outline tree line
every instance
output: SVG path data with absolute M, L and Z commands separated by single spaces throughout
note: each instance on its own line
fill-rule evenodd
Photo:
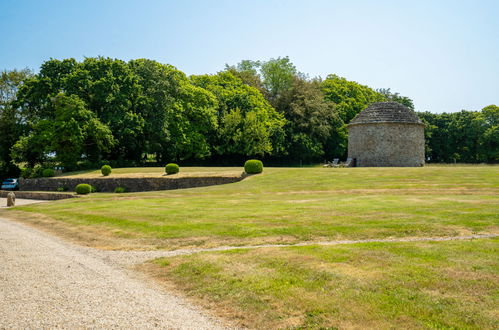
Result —
M 345 157 L 347 149 L 347 124 L 361 111 L 374 101 L 396 101 L 414 109 L 413 100 L 387 89 L 374 89 L 335 75 L 330 75 L 325 78 L 310 78 L 297 70 L 288 57 L 259 61 L 245 61 L 226 67 L 216 74 L 188 76 L 173 66 L 145 59 L 127 61 L 98 57 L 79 62 L 74 59 L 50 60 L 43 63 L 37 75 L 25 70 L 2 71 L 0 82 L 0 173 L 4 176 L 18 174 L 20 166 L 29 168 L 61 166 L 68 170 L 97 167 L 104 163 L 119 165 L 138 165 L 153 161 L 162 164 L 172 161 L 189 163 L 203 161 L 218 164 L 238 162 L 249 157 L 262 158 L 274 163 L 293 164 Z M 464 111 L 448 114 L 418 113 L 426 124 L 427 154 L 432 160 L 442 162 L 498 162 L 498 107 L 492 104 L 481 111 Z

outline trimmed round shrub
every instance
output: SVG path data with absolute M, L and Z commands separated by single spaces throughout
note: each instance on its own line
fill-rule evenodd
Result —
M 177 164 L 173 163 L 170 163 L 165 166 L 165 170 L 166 174 L 175 174 L 179 172 L 179 166 Z
M 262 173 L 263 169 L 263 163 L 259 160 L 251 159 L 253 160 L 247 160 L 244 165 L 244 169 L 247 174 L 257 174 Z
M 123 187 L 116 187 L 114 191 L 116 193 L 125 193 L 126 191 L 127 190 Z
M 79 194 L 87 194 L 91 193 L 92 189 L 92 186 L 88 184 L 78 184 L 75 189 L 76 193 Z
M 42 171 L 42 176 L 45 177 L 53 177 L 55 175 L 55 171 L 54 170 L 50 168 L 47 168 Z
M 109 176 L 107 175 L 111 174 L 112 170 L 111 166 L 107 165 L 103 165 L 101 168 L 101 172 L 103 176 Z

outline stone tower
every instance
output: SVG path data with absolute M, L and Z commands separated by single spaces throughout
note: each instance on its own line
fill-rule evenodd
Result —
M 355 159 L 356 166 L 367 167 L 418 167 L 424 165 L 425 148 L 424 131 L 424 125 L 415 112 L 405 106 L 395 102 L 380 102 L 372 104 L 356 116 L 347 127 L 349 132 L 348 141 L 348 157 Z

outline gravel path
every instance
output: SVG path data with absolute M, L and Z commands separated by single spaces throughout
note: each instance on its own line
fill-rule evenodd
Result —
M 34 329 L 73 328 L 122 328 L 147 329 L 151 328 L 172 329 L 216 329 L 223 328 L 222 323 L 208 316 L 182 299 L 167 293 L 151 281 L 146 281 L 137 274 L 118 265 L 100 251 L 73 245 L 24 225 L 0 218 L 0 329 L 25 328 Z

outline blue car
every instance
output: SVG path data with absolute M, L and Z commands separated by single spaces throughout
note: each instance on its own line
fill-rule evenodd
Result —
M 18 190 L 19 188 L 19 186 L 18 179 L 8 178 L 10 179 L 6 179 L 2 182 L 1 189 L 4 190 Z

